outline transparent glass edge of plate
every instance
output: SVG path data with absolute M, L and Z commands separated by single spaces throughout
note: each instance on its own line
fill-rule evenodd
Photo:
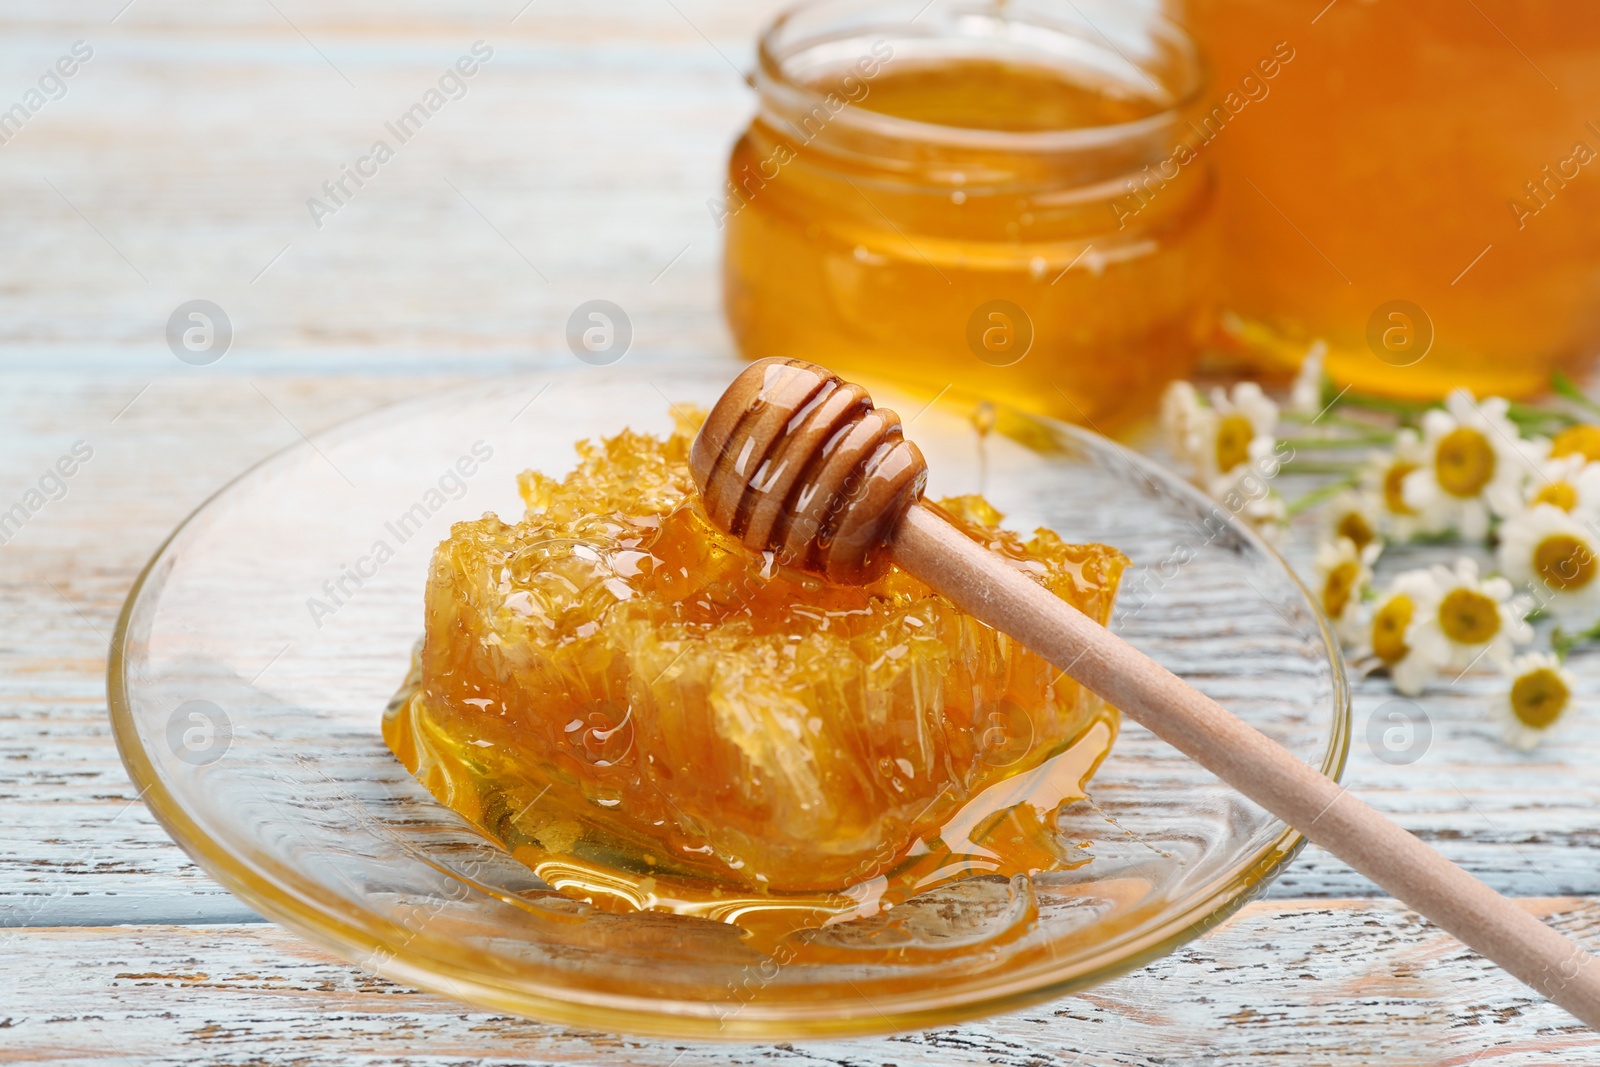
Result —
M 948 1024 L 1019 1009 L 1096 985 L 1158 959 L 1217 925 L 1264 892 L 1306 843 L 1302 833 L 1274 818 L 1283 830 L 1244 860 L 1215 889 L 1153 927 L 1114 942 L 1118 955 L 1105 962 L 1088 961 L 1078 972 L 1012 989 L 1005 983 L 933 1006 L 877 1004 L 861 1014 L 819 1019 L 815 1005 L 797 1004 L 790 1011 L 765 1013 L 752 1002 L 721 1018 L 709 1002 L 654 1000 L 607 993 L 588 1001 L 571 987 L 488 981 L 454 943 L 380 921 L 358 922 L 285 891 L 283 885 L 299 881 L 294 872 L 263 871 L 245 863 L 192 820 L 166 787 L 138 737 L 128 685 L 125 642 L 142 591 L 176 541 L 196 518 L 244 482 L 311 445 L 298 440 L 250 465 L 204 500 L 169 533 L 136 578 L 120 611 L 108 654 L 107 689 L 109 715 L 121 759 L 138 794 L 174 841 L 217 881 L 267 917 L 352 962 L 395 980 L 461 1001 L 552 1022 L 662 1037 L 731 1040 L 861 1036 Z M 1352 718 L 1348 681 L 1336 637 L 1314 598 L 1280 553 L 1245 524 L 1230 516 L 1230 528 L 1278 566 L 1311 610 L 1331 673 L 1332 722 L 1319 771 L 1338 781 L 1346 767 Z M 542 372 L 530 370 L 401 400 L 350 417 L 309 436 L 311 442 L 347 435 L 353 430 L 492 393 L 497 388 Z M 1111 449 L 1170 494 L 1197 507 L 1216 502 L 1146 458 L 1091 431 L 1031 413 L 1016 413 L 1091 455 Z M 705 371 L 705 360 L 662 360 L 661 370 Z M 386 964 L 372 960 L 392 952 Z

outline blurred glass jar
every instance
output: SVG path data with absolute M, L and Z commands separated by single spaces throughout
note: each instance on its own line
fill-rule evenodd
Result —
M 734 338 L 746 358 L 782 355 L 814 360 L 844 372 L 864 371 L 1107 427 L 1149 405 L 1166 381 L 1189 370 L 1208 321 L 1215 252 L 1211 169 L 1181 140 L 1186 121 L 1205 85 L 1204 68 L 1184 32 L 1139 4 L 1061 0 L 818 0 L 781 15 L 759 40 L 758 114 L 731 152 L 725 198 L 712 207 L 725 231 L 724 302 Z
M 1289 3 L 1279 0 L 1172 0 L 1173 16 L 1188 22 L 1213 64 L 1216 128 L 1205 151 L 1214 156 L 1220 177 L 1223 307 L 1239 313 L 1233 330 L 1269 361 L 1295 364 L 1313 338 L 1329 341 L 1328 366 L 1338 381 L 1403 396 L 1434 397 L 1459 384 L 1483 393 L 1527 394 L 1544 388 L 1554 368 L 1575 366 L 1600 351 L 1600 4 L 1539 0 L 1431 0 Z M 1265 98 L 1248 99 L 1243 86 L 1265 60 L 1282 67 Z

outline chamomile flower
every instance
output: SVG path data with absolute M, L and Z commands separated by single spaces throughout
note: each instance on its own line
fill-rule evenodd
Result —
M 1498 555 L 1500 569 L 1511 581 L 1528 588 L 1548 592 L 1548 603 L 1555 608 L 1593 607 L 1600 599 L 1600 540 L 1593 526 L 1553 504 L 1539 502 L 1522 514 L 1507 521 L 1500 529 Z
M 1565 719 L 1571 709 L 1575 680 L 1573 673 L 1564 667 L 1556 655 L 1548 653 L 1530 653 L 1516 658 L 1508 666 L 1506 672 L 1511 681 L 1510 689 L 1495 707 L 1495 715 L 1503 724 L 1507 742 L 1516 748 L 1528 752 Z
M 1358 550 L 1364 550 L 1370 545 L 1382 543 L 1381 531 L 1383 527 L 1382 505 L 1379 499 L 1372 493 L 1347 490 L 1334 497 L 1325 508 L 1322 518 L 1323 536 L 1327 541 L 1336 541 L 1341 538 L 1349 539 Z
M 1178 462 L 1198 467 L 1200 463 L 1198 453 L 1202 439 L 1199 428 L 1206 415 L 1205 407 L 1193 385 L 1189 381 L 1177 380 L 1169 384 L 1161 398 L 1160 421 L 1170 449 Z
M 1238 383 L 1230 392 L 1214 389 L 1208 406 L 1189 382 L 1178 381 L 1169 385 L 1162 399 L 1161 421 L 1175 458 L 1194 469 L 1193 481 L 1242 519 L 1269 536 L 1275 536 L 1287 518 L 1286 506 L 1266 484 L 1276 473 L 1280 462 L 1273 448 L 1278 416 L 1278 406 L 1253 382 Z
M 1534 634 L 1525 619 L 1529 605 L 1525 599 L 1513 597 L 1513 584 L 1503 576 L 1481 578 L 1475 561 L 1462 557 L 1453 568 L 1438 566 L 1431 568 L 1433 587 L 1416 602 L 1412 629 L 1406 641 L 1434 663 L 1460 670 L 1468 669 L 1482 659 L 1499 667 L 1510 661 L 1513 645 L 1528 643 Z
M 1588 516 L 1600 516 L 1600 462 L 1591 462 L 1579 453 L 1567 453 L 1558 457 L 1546 459 L 1538 465 L 1525 493 L 1529 507 L 1541 504 L 1552 505 L 1565 512 Z
M 1420 436 L 1410 428 L 1397 431 L 1393 452 L 1373 452 L 1361 476 L 1363 490 L 1380 504 L 1381 530 L 1389 538 L 1396 541 L 1408 541 L 1417 531 L 1421 517 L 1420 512 L 1407 504 L 1403 490 L 1406 477 L 1421 469 L 1427 457 Z
M 1396 690 L 1407 696 L 1418 695 L 1436 675 L 1439 665 L 1414 646 L 1410 640 L 1418 620 L 1417 610 L 1420 603 L 1432 602 L 1436 594 L 1436 580 L 1429 570 L 1420 569 L 1400 573 L 1375 601 L 1365 629 L 1365 645 L 1363 649 L 1387 668 Z
M 1589 462 L 1600 462 L 1600 426 L 1589 424 L 1580 424 L 1568 428 L 1557 434 L 1551 443 L 1550 457 L 1557 458 L 1573 455 L 1579 455 Z
M 1319 338 L 1307 350 L 1291 388 L 1288 409 L 1298 415 L 1316 416 L 1321 413 L 1323 407 L 1324 363 L 1327 352 L 1327 343 Z
M 1342 537 L 1334 542 L 1326 542 L 1319 546 L 1314 563 L 1317 577 L 1316 590 L 1320 605 L 1343 643 L 1351 646 L 1361 639 L 1359 619 L 1362 598 L 1372 581 L 1371 566 L 1379 554 L 1380 546 L 1373 542 L 1360 549 L 1348 538 Z
M 1200 434 L 1200 439 L 1192 450 L 1199 463 L 1202 483 L 1210 487 L 1221 477 L 1241 474 L 1240 468 L 1254 464 L 1260 474 L 1269 477 L 1277 471 L 1273 458 L 1274 438 L 1279 416 L 1278 407 L 1255 382 L 1244 381 L 1236 384 L 1230 393 L 1220 388 L 1213 390 L 1207 416 L 1193 429 Z
M 1420 514 L 1422 529 L 1429 532 L 1457 531 L 1464 539 L 1477 540 L 1487 535 L 1491 515 L 1509 516 L 1520 509 L 1535 449 L 1522 439 L 1507 417 L 1508 401 L 1495 396 L 1476 403 L 1464 389 L 1450 392 L 1444 409 L 1430 409 L 1423 417 L 1424 464 L 1403 478 L 1404 504 Z

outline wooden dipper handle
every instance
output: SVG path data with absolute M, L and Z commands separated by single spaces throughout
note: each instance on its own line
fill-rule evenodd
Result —
M 927 471 L 920 452 L 902 437 L 897 416 L 873 406 L 865 391 L 810 363 L 767 358 L 742 370 L 713 410 L 693 444 L 690 467 L 712 520 L 755 551 L 774 552 L 779 562 L 845 582 L 865 582 L 893 562 L 977 618 L 1018 640 L 1402 901 L 1593 1028 L 1600 1031 L 1600 965 L 1587 950 L 1542 923 L 1173 674 L 983 548 L 919 502 Z

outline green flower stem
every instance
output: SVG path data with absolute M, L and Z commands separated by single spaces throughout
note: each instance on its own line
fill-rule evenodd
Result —
M 1551 634 L 1551 646 L 1559 661 L 1564 663 L 1569 652 L 1576 646 L 1587 641 L 1600 640 L 1600 621 L 1586 629 L 1574 634 L 1568 634 L 1561 627 L 1556 627 Z
M 1358 484 L 1359 478 L 1353 474 L 1313 491 L 1286 505 L 1287 515 L 1294 516 L 1335 496 L 1339 493 Z
M 1436 532 L 1415 534 L 1409 539 L 1408 543 L 1413 546 L 1445 546 L 1462 544 L 1463 540 L 1454 529 Z
M 1337 402 L 1337 406 L 1347 406 L 1363 410 L 1369 410 L 1410 417 L 1418 416 L 1427 410 L 1439 406 L 1433 402 L 1404 401 L 1349 391 L 1343 394 Z
M 1511 403 L 1506 414 L 1509 420 L 1521 427 L 1537 426 L 1543 424 L 1552 423 L 1563 428 L 1582 421 L 1569 414 L 1516 403 Z
M 1393 443 L 1394 435 L 1385 433 L 1377 433 L 1356 437 L 1302 438 L 1282 438 L 1280 444 L 1288 445 L 1298 451 L 1302 449 L 1308 451 L 1331 450 L 1353 448 L 1365 448 L 1377 445 L 1388 445 Z
M 1326 463 L 1310 461 L 1290 460 L 1281 464 L 1279 470 L 1284 473 L 1305 474 L 1336 474 L 1346 476 L 1352 476 L 1352 465 L 1348 463 Z
M 1552 391 L 1588 411 L 1600 415 L 1600 404 L 1586 395 L 1566 374 L 1558 370 L 1552 374 L 1551 385 Z
M 1396 417 L 1402 425 L 1414 424 L 1425 411 L 1440 406 L 1435 402 L 1403 400 L 1346 390 L 1333 404 L 1334 408 L 1343 407 L 1386 414 Z M 1564 428 L 1581 421 L 1569 413 L 1558 409 L 1522 403 L 1510 403 L 1506 416 L 1521 429 Z M 1600 415 L 1600 403 L 1588 397 L 1559 370 L 1552 378 L 1552 391 L 1594 413 Z M 1347 425 L 1355 420 L 1341 420 Z
M 1315 423 L 1320 426 L 1350 429 L 1365 432 L 1386 432 L 1392 439 L 1393 431 L 1385 427 L 1377 425 L 1373 420 L 1352 418 L 1336 415 L 1328 415 Z

